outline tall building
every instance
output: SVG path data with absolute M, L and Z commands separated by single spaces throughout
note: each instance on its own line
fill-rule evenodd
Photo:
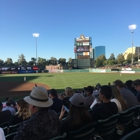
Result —
M 132 53 L 137 55 L 139 60 L 140 58 L 140 47 L 136 46 L 137 47 L 132 47 L 128 48 L 123 54 L 126 61 L 128 54 L 132 54 Z
M 73 63 L 75 67 L 77 66 L 79 68 L 86 68 L 93 67 L 94 63 L 93 59 L 92 46 L 92 41 L 91 37 L 85 37 L 84 35 L 80 35 L 80 37 L 79 38 L 75 38 L 74 41 L 74 46 L 75 60 L 74 58 Z
M 94 58 L 96 61 L 96 58 L 100 56 L 101 55 L 102 55 L 106 56 L 105 51 L 105 46 L 97 46 L 95 47 L 93 53 L 94 51 Z

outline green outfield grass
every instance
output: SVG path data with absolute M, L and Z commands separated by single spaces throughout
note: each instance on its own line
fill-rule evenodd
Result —
M 83 89 L 83 87 L 90 85 L 94 86 L 98 83 L 100 83 L 102 85 L 108 84 L 110 82 L 111 84 L 114 80 L 119 79 L 123 81 L 124 82 L 127 80 L 134 80 L 140 78 L 140 74 L 124 74 L 114 73 L 110 74 L 110 73 L 105 74 L 99 73 L 101 74 L 89 73 L 54 73 L 56 74 L 48 73 L 39 73 L 35 74 L 15 74 L 7 75 L 9 74 L 4 75 L 0 75 L 0 82 L 10 82 L 8 81 L 17 82 L 22 82 L 25 76 L 26 78 L 26 82 L 31 82 L 42 83 L 47 85 L 51 88 L 54 88 L 61 91 L 65 88 L 69 86 L 73 88 L 74 89 Z

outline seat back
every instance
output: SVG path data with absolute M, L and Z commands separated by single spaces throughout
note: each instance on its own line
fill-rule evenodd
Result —
M 16 132 L 12 132 L 14 133 L 11 133 L 5 136 L 5 139 L 8 140 L 13 140 L 14 136 L 18 133 Z
M 98 120 L 97 126 L 96 129 L 97 133 L 98 131 L 99 137 L 100 135 L 103 139 L 104 140 L 112 140 L 114 135 L 116 131 L 116 127 L 118 120 L 119 114 L 116 114 L 106 119 L 102 120 Z
M 67 134 L 65 133 L 64 132 L 62 136 L 57 136 L 53 138 L 49 139 L 50 140 L 67 140 Z
M 140 140 L 140 128 L 139 128 L 135 130 L 126 135 L 119 140 Z
M 134 119 L 134 123 L 133 123 L 135 127 L 136 128 L 140 126 L 140 105 L 139 105 L 135 107 Z
M 94 134 L 96 123 L 91 123 L 75 131 L 72 131 L 68 133 L 68 140 L 88 140 L 93 138 L 94 136 Z
M 10 124 L 9 129 L 8 133 L 11 133 L 16 132 L 20 125 L 20 123 L 17 124 L 13 125 L 11 125 Z
M 133 119 L 135 111 L 135 110 L 134 106 L 133 108 L 131 108 L 127 110 L 120 113 L 119 112 L 119 117 L 118 124 L 119 124 L 123 127 L 124 131 L 123 134 L 125 134 L 129 132 L 130 131 L 131 131 L 133 123 Z
M 135 107 L 135 116 L 136 116 L 140 115 L 140 105 L 139 105 Z
M 8 123 L 9 122 L 5 122 L 1 124 L 0 123 L 0 127 L 3 128 L 7 127 Z

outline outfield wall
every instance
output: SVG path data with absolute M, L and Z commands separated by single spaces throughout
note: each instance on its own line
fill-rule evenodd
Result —
M 79 74 L 79 72 L 94 73 L 134 73 L 132 74 L 136 73 L 140 73 L 140 70 L 134 71 L 136 70 L 120 70 L 122 71 L 118 70 L 113 70 L 113 71 L 110 69 L 93 69 L 89 68 L 91 69 L 75 69 L 69 70 L 63 69 L 65 70 L 55 70 L 57 69 L 53 70 L 50 70 L 47 72 L 52 73 L 71 73 L 78 72 Z

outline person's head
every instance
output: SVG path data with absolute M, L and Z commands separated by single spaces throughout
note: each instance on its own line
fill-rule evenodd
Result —
M 10 97 L 8 101 L 10 101 L 12 106 L 15 107 L 16 105 L 15 101 L 11 98 Z
M 30 117 L 31 115 L 30 111 L 29 110 L 28 103 L 26 102 L 22 99 L 18 99 L 17 102 L 17 108 L 18 112 L 16 113 L 20 118 L 22 115 L 23 120 L 24 120 Z
M 116 87 L 119 88 L 119 89 L 124 87 L 124 83 L 120 80 L 116 80 L 113 82 Z
M 65 94 L 67 97 L 71 97 L 73 94 L 73 89 L 70 87 L 66 87 L 65 90 Z
M 135 88 L 139 93 L 140 91 L 140 79 L 138 79 L 134 81 L 133 84 Z
M 93 87 L 91 86 L 87 86 L 89 87 L 84 87 L 85 92 L 87 95 L 88 96 L 92 95 L 93 91 Z
M 85 107 L 86 101 L 85 97 L 80 93 L 76 93 L 68 100 L 72 103 L 71 104 L 77 107 Z
M 6 97 L 6 101 L 7 101 L 11 98 L 8 97 Z
M 2 111 L 3 105 L 1 101 L 0 104 L 0 113 Z
M 131 80 L 127 80 L 125 83 L 125 84 L 127 88 L 131 88 L 132 86 L 133 81 Z
M 91 120 L 90 116 L 85 106 L 86 102 L 86 100 L 84 96 L 80 93 L 75 93 L 69 100 L 71 103 L 70 107 L 69 116 L 73 118 L 73 122 L 71 123 L 75 124 L 79 124 L 83 121 L 85 121 Z M 88 117 L 88 120 L 87 119 Z
M 100 87 L 99 97 L 101 102 L 109 102 L 112 96 L 112 90 L 110 86 L 106 85 Z
M 11 106 L 11 102 L 9 101 L 7 101 L 6 104 L 6 106 Z
M 123 110 L 124 111 L 128 109 L 128 105 L 127 102 L 126 102 L 121 94 L 119 89 L 114 85 L 111 86 L 112 91 L 113 95 L 112 93 L 112 98 L 117 98 L 115 99 L 119 100 L 120 103 Z
M 44 108 L 49 108 L 53 103 L 52 99 L 51 99 L 48 97 L 48 93 L 46 88 L 41 86 L 36 86 L 38 87 L 34 87 L 31 92 L 29 96 L 27 96 L 24 98 L 25 102 L 27 102 L 29 104 L 29 108 L 32 114 L 33 114 L 39 110 L 39 109 Z
M 115 98 L 119 100 L 121 98 L 123 98 L 121 94 L 119 89 L 114 85 L 111 86 L 112 91 L 113 95 L 112 93 L 112 98 Z
M 49 97 L 52 99 L 56 97 L 58 97 L 57 91 L 55 89 L 51 89 L 49 92 Z

